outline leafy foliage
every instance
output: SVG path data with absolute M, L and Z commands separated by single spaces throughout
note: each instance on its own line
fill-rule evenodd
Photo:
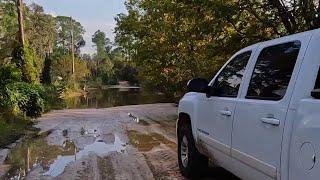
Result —
M 92 38 L 92 42 L 95 44 L 97 51 L 93 58 L 89 60 L 89 65 L 91 68 L 93 79 L 97 84 L 109 84 L 114 85 L 118 83 L 118 81 L 128 81 L 132 83 L 138 83 L 137 77 L 136 68 L 126 61 L 126 58 L 120 48 L 119 48 L 111 42 L 109 38 L 107 38 L 104 32 L 99 30 L 95 32 Z
M 6 85 L 14 82 L 18 82 L 21 81 L 21 72 L 15 66 L 11 64 L 6 64 L 8 65 L 2 65 L 4 66 L 0 67 L 0 88 L 2 88 Z
M 59 56 L 61 55 L 57 55 L 53 57 L 52 67 L 53 66 L 54 67 L 52 70 L 52 76 L 54 81 L 56 81 L 60 79 L 61 80 L 68 83 L 80 82 L 85 80 L 90 74 L 89 70 L 88 70 L 86 62 L 78 58 L 75 59 L 75 70 L 76 68 L 75 74 L 72 75 L 72 56 L 70 55 L 65 55 Z
M 21 71 L 22 76 L 22 80 L 29 83 L 39 83 L 40 74 L 39 69 L 41 69 L 41 65 L 40 65 L 36 55 L 33 49 L 28 47 L 29 46 L 23 47 L 20 46 L 15 49 L 14 48 L 13 55 L 13 60 L 12 60 Z
M 0 3 L 0 132 L 0 147 L 10 143 L 29 131 L 30 122 L 28 117 L 38 117 L 45 111 L 55 108 L 61 108 L 60 94 L 64 92 L 68 86 L 79 87 L 79 83 L 84 82 L 89 74 L 89 70 L 86 62 L 80 59 L 80 48 L 86 44 L 83 39 L 84 29 L 81 24 L 70 17 L 59 16 L 55 17 L 45 13 L 42 7 L 34 3 L 29 5 L 23 4 L 22 8 L 17 8 L 18 4 L 15 0 L 1 0 Z M 71 52 L 72 44 L 75 49 L 76 73 L 74 74 L 68 72 L 72 67 L 72 56 Z M 18 9 L 19 9 L 23 17 L 18 22 Z M 58 76 L 66 75 L 63 80 L 56 81 Z M 71 34 L 73 34 L 74 40 L 74 45 L 71 40 Z M 20 24 L 22 28 L 25 31 L 19 31 Z M 23 38 L 26 43 L 21 43 Z M 44 85 L 40 85 L 40 80 Z
M 57 37 L 55 26 L 56 24 L 56 19 L 50 15 L 44 13 L 43 7 L 40 6 L 34 3 L 32 3 L 27 9 L 26 14 L 28 18 L 27 17 L 26 26 L 27 40 L 29 43 L 29 47 L 32 48 L 37 56 L 43 59 L 46 55 L 48 53 L 52 52 L 53 50 L 54 44 Z
M 57 36 L 55 44 L 55 48 L 60 49 L 60 51 L 67 52 L 71 52 L 71 46 L 72 48 L 71 41 L 71 34 L 73 34 L 75 43 L 74 44 L 76 51 L 79 53 L 81 47 L 85 46 L 85 42 L 83 38 L 83 35 L 85 31 L 82 25 L 78 22 L 70 17 L 62 16 L 58 16 L 55 18 L 56 24 L 56 30 Z
M 171 96 L 179 97 L 185 89 L 185 84 L 189 79 L 200 76 L 208 78 L 212 78 L 215 73 L 228 59 L 234 52 L 244 47 L 254 43 L 290 34 L 320 27 L 320 18 L 319 13 L 320 7 L 318 1 L 299 0 L 295 1 L 267 0 L 223 0 L 217 1 L 213 0 L 203 1 L 184 1 L 178 0 L 168 1 L 162 0 L 158 1 L 148 0 L 129 0 L 125 3 L 129 14 L 119 14 L 116 18 L 117 23 L 116 32 L 116 41 L 124 51 L 127 57 L 138 67 L 139 77 L 145 86 L 162 91 Z
M 21 112 L 30 117 L 37 117 L 41 115 L 44 110 L 44 91 L 41 86 L 36 85 L 32 85 L 27 83 L 20 82 L 22 83 L 11 83 L 5 86 L 2 90 L 2 94 L 1 101 L 2 99 L 0 106 L 9 109 L 9 106 L 12 111 L 12 114 L 18 114 Z
M 52 59 L 51 55 L 46 55 L 44 63 L 42 75 L 42 79 L 41 79 L 43 84 L 51 84 L 52 80 L 51 82 L 51 73 L 52 63 Z
M 18 26 L 16 8 L 14 4 L 15 3 L 5 1 L 2 3 L 0 3 L 0 65 L 4 63 L 8 60 L 7 58 L 11 56 L 13 48 L 17 46 L 16 33 L 18 30 Z
M 23 13 L 25 22 L 23 24 L 26 36 L 26 42 L 24 46 L 21 45 L 18 37 L 19 31 L 16 2 L 12 0 L 4 0 L 0 2 L 0 77 L 0 116 L 11 117 L 8 119 L 13 119 L 18 116 L 38 117 L 44 111 L 54 106 L 55 103 L 64 89 L 64 85 L 70 83 L 75 84 L 84 80 L 89 73 L 86 63 L 77 57 L 80 52 L 80 48 L 85 44 L 83 37 L 84 29 L 80 23 L 69 17 L 60 16 L 54 17 L 45 13 L 42 7 L 34 3 L 30 5 L 24 4 Z M 72 68 L 71 49 L 71 30 L 73 33 L 75 42 L 76 56 L 76 66 L 77 70 L 75 74 L 67 72 Z M 56 80 L 58 75 L 65 76 L 65 81 L 60 83 L 56 86 L 51 85 L 51 79 Z M 46 86 L 40 85 L 40 76 L 42 81 Z

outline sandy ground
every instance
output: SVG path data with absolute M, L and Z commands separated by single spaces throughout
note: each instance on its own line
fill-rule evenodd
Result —
M 175 125 L 177 109 L 173 104 L 153 104 L 148 105 L 127 106 L 103 109 L 64 110 L 51 112 L 38 119 L 37 127 L 41 128 L 41 132 L 51 132 L 45 139 L 49 147 L 60 147 L 68 150 L 68 153 L 63 154 L 47 161 L 48 167 L 40 166 L 37 159 L 25 175 L 25 179 L 63 179 L 67 180 L 74 179 L 102 179 L 184 179 L 179 172 L 177 163 Z M 201 179 L 233 179 L 233 176 L 222 170 L 212 169 Z M 135 117 L 139 117 L 139 123 L 135 122 Z M 130 118 L 128 112 L 132 115 Z

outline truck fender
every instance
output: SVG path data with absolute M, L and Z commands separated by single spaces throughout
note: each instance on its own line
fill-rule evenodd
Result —
M 196 125 L 195 110 L 195 102 L 188 98 L 185 98 L 181 100 L 179 104 L 178 115 L 179 115 L 176 126 L 177 134 L 178 132 L 178 127 L 183 124 L 188 123 L 191 125 L 193 137 L 194 137 L 194 140 L 197 144 L 198 140 L 198 139 L 196 131 L 197 127 Z

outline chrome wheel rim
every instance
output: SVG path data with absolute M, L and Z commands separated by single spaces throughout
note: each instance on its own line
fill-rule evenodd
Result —
M 184 167 L 185 169 L 188 165 L 188 141 L 186 137 L 187 136 L 183 136 L 183 138 L 181 144 L 181 158 L 182 164 Z

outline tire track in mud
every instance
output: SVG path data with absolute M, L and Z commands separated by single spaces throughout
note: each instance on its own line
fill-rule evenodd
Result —
M 76 179 L 80 180 L 89 179 L 144 179 L 148 180 L 157 179 L 182 179 L 178 169 L 176 155 L 176 147 L 174 133 L 174 122 L 167 123 L 168 115 L 174 115 L 177 109 L 171 104 L 152 104 L 150 105 L 144 105 L 120 107 L 103 109 L 64 110 L 51 112 L 38 120 L 37 127 L 41 128 L 42 132 L 52 131 L 45 137 L 29 141 L 15 151 L 17 155 L 25 155 L 25 147 L 32 147 L 31 151 L 33 159 L 32 164 L 38 165 L 26 174 L 26 179 Z M 136 114 L 141 119 L 141 123 L 137 124 L 128 117 L 128 113 Z M 138 136 L 137 144 L 128 145 L 131 137 L 129 130 Z M 44 173 L 49 172 L 51 167 L 54 169 L 63 169 L 57 176 L 49 174 L 45 175 Z M 146 148 L 142 151 L 135 147 L 147 141 Z M 70 156 L 77 157 L 63 166 L 59 163 L 65 160 L 69 160 Z M 104 147 L 104 153 L 100 152 L 101 148 L 91 149 L 93 146 L 100 145 Z M 46 158 L 42 160 L 36 157 L 40 157 L 44 154 Z M 71 146 L 67 145 L 70 140 L 72 140 Z M 156 123 L 163 120 L 167 122 L 163 123 Z M 147 139 L 139 139 L 140 135 Z M 21 156 L 21 160 L 25 160 L 25 156 Z M 7 163 L 15 163 L 15 161 L 11 161 Z M 119 151 L 118 146 L 123 150 Z M 153 118 L 153 120 L 148 119 L 148 117 Z M 17 169 L 18 174 L 21 169 Z
M 137 149 L 144 156 L 145 160 L 151 171 L 153 173 L 154 179 L 160 180 L 167 179 L 186 179 L 181 176 L 178 168 L 177 157 L 176 153 L 177 147 L 176 143 L 173 141 L 174 135 L 173 131 L 175 123 L 175 117 L 168 119 L 168 117 L 156 117 L 150 118 L 150 116 L 143 117 L 139 124 L 131 125 L 129 129 L 127 126 L 127 134 L 129 138 L 129 143 Z
M 172 150 L 168 150 L 160 149 L 162 150 L 157 150 L 150 152 L 144 153 L 144 156 L 148 165 L 150 168 L 153 174 L 155 179 L 159 180 L 166 179 L 184 179 L 179 172 L 177 161 L 176 156 L 175 158 L 175 153 L 172 152 Z
M 106 180 L 111 180 L 115 179 L 115 174 L 111 159 L 111 158 L 112 157 L 108 156 L 103 158 L 98 158 L 98 165 L 100 176 L 101 179 Z

